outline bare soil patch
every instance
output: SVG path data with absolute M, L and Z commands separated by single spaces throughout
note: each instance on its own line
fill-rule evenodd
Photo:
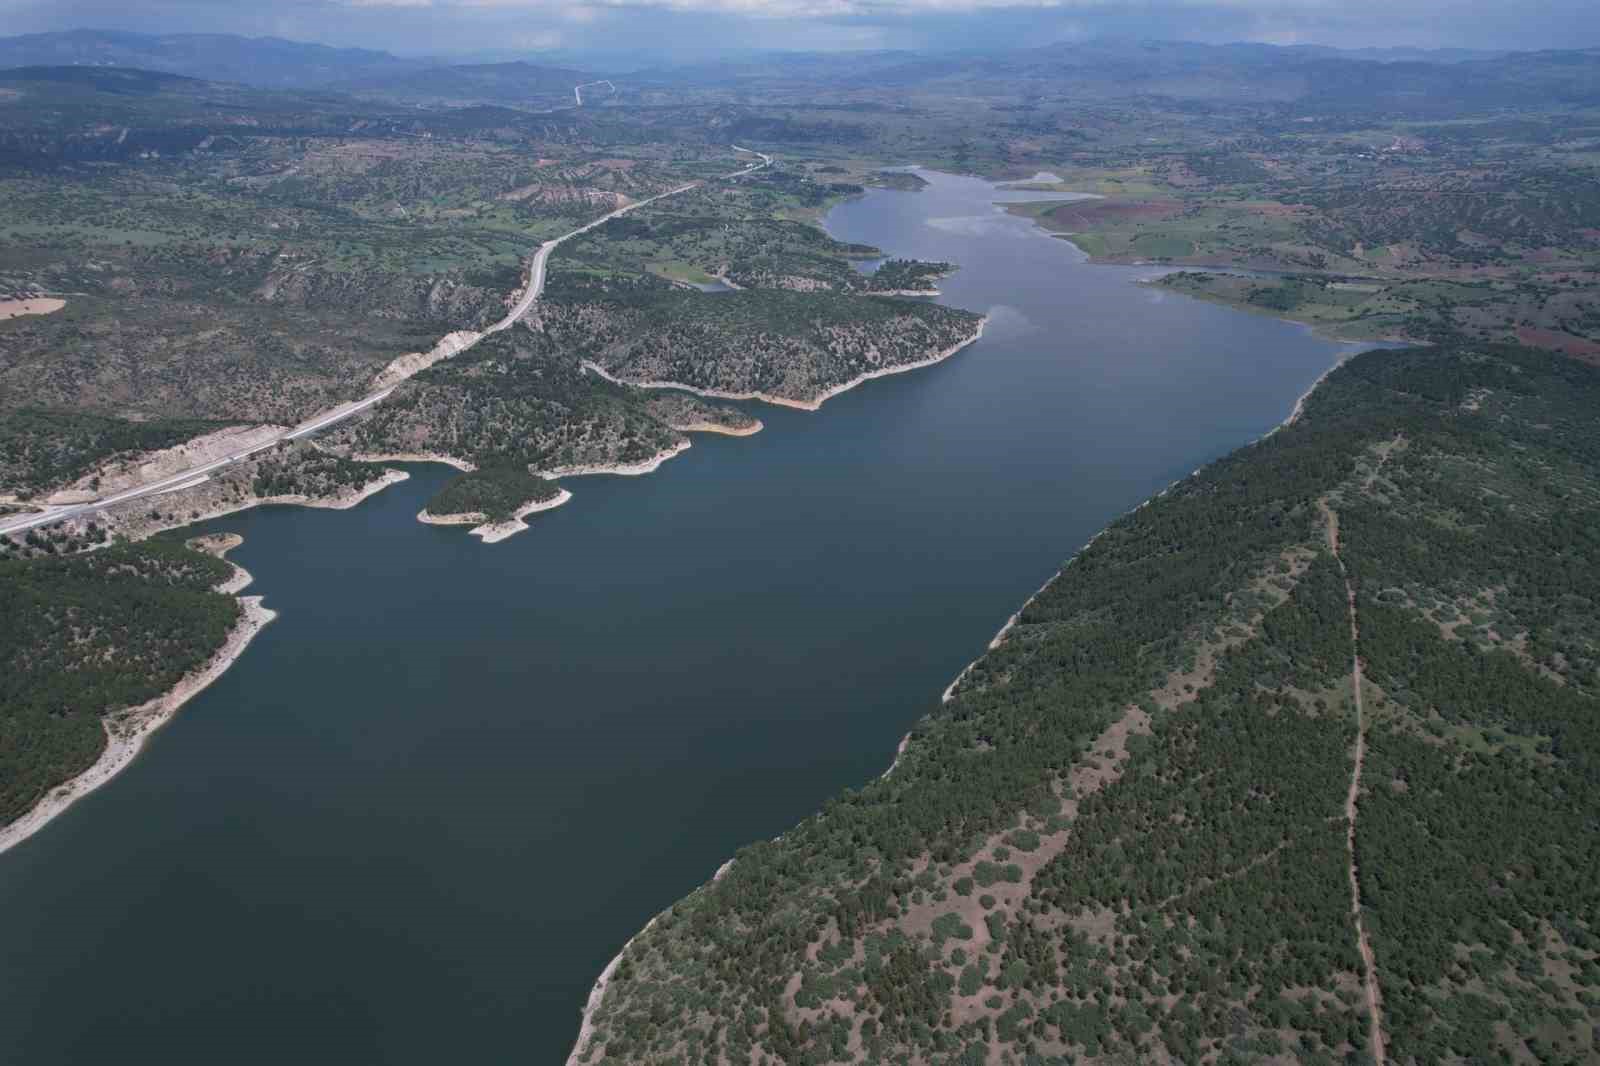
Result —
M 0 320 L 8 319 L 32 315 L 44 315 L 53 313 L 62 309 L 67 305 L 64 299 L 46 297 L 36 297 L 32 298 L 7 300 L 0 301 Z
M 1556 330 L 1538 327 L 1525 326 L 1518 329 L 1516 334 L 1519 341 L 1530 346 L 1556 350 L 1583 361 L 1600 365 L 1600 342 L 1592 341 Z

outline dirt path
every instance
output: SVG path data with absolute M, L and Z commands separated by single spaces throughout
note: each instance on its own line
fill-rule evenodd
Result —
M 1366 749 L 1366 730 L 1362 694 L 1363 679 L 1359 648 L 1359 626 L 1355 592 L 1339 550 L 1338 514 L 1323 499 L 1318 502 L 1326 520 L 1328 543 L 1345 581 L 1353 652 L 1351 669 L 1357 724 L 1352 773 L 1345 803 L 1347 826 L 1347 867 L 1351 898 L 1351 912 L 1356 931 L 1359 951 L 1363 961 L 1365 994 L 1369 1016 L 1369 1046 L 1374 1062 L 1379 1066 L 1385 1066 L 1386 1058 L 1381 1017 L 1381 994 L 1376 969 L 1375 957 L 1364 923 L 1360 901 L 1359 873 L 1356 858 L 1355 844 L 1359 793 Z

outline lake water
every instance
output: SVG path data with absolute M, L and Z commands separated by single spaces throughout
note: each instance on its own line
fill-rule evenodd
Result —
M 450 472 L 433 466 L 347 513 L 273 507 L 206 524 L 246 536 L 235 556 L 279 615 L 231 671 L 189 704 L 130 770 L 0 861 L 0 1061 L 19 1064 L 560 1063 L 575 1038 L 579 1009 L 598 970 L 647 919 L 704 880 L 742 844 L 779 833 L 840 789 L 881 773 L 905 731 L 1023 600 L 1105 522 L 1193 468 L 1267 431 L 1341 351 L 1303 329 L 1138 287 L 1139 270 L 1088 266 L 1074 248 L 991 206 L 999 198 L 1024 198 L 975 180 L 935 175 L 922 193 L 876 191 L 831 213 L 830 232 L 899 255 L 956 261 L 964 268 L 942 282 L 946 302 L 992 315 L 985 338 L 937 367 L 872 382 L 811 413 L 763 407 L 766 431 L 750 439 L 706 437 L 651 476 L 571 479 L 575 499 L 496 547 L 412 517 Z

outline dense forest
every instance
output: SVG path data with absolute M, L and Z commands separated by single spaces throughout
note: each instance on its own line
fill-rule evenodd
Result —
M 68 557 L 0 561 L 0 825 L 21 816 L 51 788 L 87 768 L 106 745 L 101 719 L 108 713 L 145 702 L 172 688 L 183 675 L 205 663 L 223 644 L 241 611 L 237 599 L 211 590 L 233 573 L 227 562 L 171 542 L 156 540 L 133 545 L 117 545 Z
M 561 491 L 556 484 L 529 472 L 525 466 L 506 465 L 485 467 L 464 474 L 449 483 L 429 500 L 424 509 L 428 515 L 445 516 L 470 514 L 481 515 L 486 522 L 504 522 L 526 504 L 552 499 Z
M 1376 1059 L 1359 935 L 1370 938 L 1385 1061 L 1594 1061 L 1600 996 L 1600 736 L 1600 608 L 1600 372 L 1545 353 L 1503 345 L 1368 352 L 1328 376 L 1296 422 L 1204 469 L 1112 524 L 1021 610 L 1015 625 L 918 725 L 890 775 L 839 796 L 783 837 L 744 848 L 724 875 L 666 911 L 623 954 L 578 1061 L 1045 1063 L 1088 1061 L 1362 1062 Z M 1351 663 L 1366 666 L 1358 711 Z

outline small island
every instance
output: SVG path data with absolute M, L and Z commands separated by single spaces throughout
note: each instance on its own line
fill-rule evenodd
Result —
M 448 484 L 430 500 L 417 517 L 420 522 L 438 525 L 473 525 L 471 533 L 482 538 L 485 543 L 495 543 L 528 528 L 522 519 L 531 514 L 559 506 L 571 498 L 571 494 L 553 482 L 532 473 L 523 467 L 508 464 L 482 468 L 465 473 Z

